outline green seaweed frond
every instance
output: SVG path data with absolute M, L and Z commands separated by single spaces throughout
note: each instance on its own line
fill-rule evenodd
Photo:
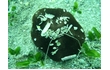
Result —
M 75 1 L 73 7 L 72 11 L 73 11 L 74 14 L 76 12 L 80 14 L 83 12 L 80 10 L 79 11 L 79 6 L 77 1 Z
M 44 64 L 43 55 L 41 52 L 37 52 L 35 55 L 34 52 L 30 51 L 28 55 L 26 56 L 26 60 L 21 61 L 17 61 L 16 63 L 16 67 L 19 68 L 25 68 L 29 67 L 30 63 L 32 64 L 33 63 L 37 63 L 39 61 L 43 67 Z
M 94 26 L 92 29 L 94 33 L 94 34 L 99 40 L 101 38 L 101 34 Z
M 20 50 L 20 47 L 18 47 L 14 50 L 10 48 L 8 48 L 8 52 L 12 55 L 16 55 L 17 56 L 20 52 L 21 48 Z
M 30 62 L 29 60 L 24 60 L 26 61 L 22 61 L 16 62 L 16 67 L 23 68 L 25 68 L 29 66 Z
M 92 30 L 88 32 L 88 36 L 87 36 L 89 40 L 94 41 L 92 40 L 99 39 L 101 38 L 101 33 L 94 27 L 91 29 Z
M 88 33 L 88 36 L 86 37 L 90 38 L 88 39 L 92 41 L 95 40 L 95 36 L 90 30 Z
M 100 57 L 100 53 L 98 52 L 94 49 L 90 49 L 90 48 L 87 43 L 83 43 L 82 46 L 82 47 L 84 51 L 83 52 L 85 55 L 91 57 L 89 56 L 94 57 Z
M 35 54 L 35 56 L 36 62 L 41 60 L 42 56 L 43 55 L 39 52 Z
M 78 9 L 78 2 L 76 0 L 74 3 L 73 9 L 76 10 Z
M 18 46 L 15 50 L 15 54 L 18 55 L 20 52 L 21 48 L 19 47 Z
M 15 50 L 14 50 L 10 48 L 8 48 L 8 52 L 12 55 L 14 55 L 15 54 Z
M 14 22 L 12 25 L 12 21 L 16 22 L 18 15 L 17 11 L 16 8 L 17 10 L 16 6 L 12 6 L 9 8 L 8 15 L 8 22 L 10 26 L 13 26 Z

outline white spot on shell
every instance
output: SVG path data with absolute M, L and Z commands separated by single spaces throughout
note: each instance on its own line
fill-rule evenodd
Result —
M 39 31 L 43 30 L 39 27 L 41 26 L 36 25 L 38 31 Z
M 55 17 L 55 16 L 51 14 L 47 14 L 46 12 L 45 17 L 51 19 L 54 17 Z
M 66 12 L 65 8 L 64 10 L 63 8 L 63 12 Z
M 50 42 L 49 46 L 53 46 L 55 44 L 51 43 Z
M 53 47 L 53 49 L 58 49 L 55 47 Z
M 77 30 L 78 28 L 79 27 L 74 27 L 74 30 Z
M 56 20 L 56 23 L 59 24 L 58 21 L 60 20 Z
M 46 10 L 47 9 L 44 9 L 44 13 Z
M 61 21 L 58 23 L 63 23 Z
M 50 53 L 52 53 L 52 55 L 55 55 L 58 50 L 59 49 L 56 50 Z
M 69 17 L 60 17 L 59 20 L 64 21 L 62 20 L 68 21 Z
M 38 39 L 34 38 L 34 42 L 35 41 Z
M 59 42 L 58 41 L 57 46 L 60 46 L 62 44 Z
M 69 32 L 72 36 L 74 34 L 69 30 Z
M 68 28 L 68 32 L 72 27 L 73 25 L 70 25 Z
M 45 33 L 49 28 L 51 24 L 51 23 L 48 22 L 45 26 L 41 33 L 41 36 L 46 36 L 44 35 Z
M 57 25 L 58 24 L 64 22 L 64 24 L 67 24 L 67 22 L 69 18 L 69 17 L 64 16 L 62 17 L 58 17 L 56 20 Z
M 67 21 L 64 21 L 64 24 L 67 24 Z
M 40 18 L 42 22 L 43 21 L 46 21 L 47 19 L 45 16 L 41 15 L 40 15 L 36 18 Z
M 74 58 L 77 56 L 75 55 L 68 55 L 70 56 L 66 56 L 60 59 L 63 61 Z
M 80 28 L 81 32 L 85 32 L 83 31 L 85 30 L 81 29 Z
M 57 34 L 61 33 L 60 32 L 60 28 L 59 28 L 54 32 Z
M 55 42 L 57 46 L 60 46 L 61 44 L 57 39 Z

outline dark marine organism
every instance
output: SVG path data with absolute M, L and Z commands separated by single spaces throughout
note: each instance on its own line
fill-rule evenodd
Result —
M 73 54 L 78 54 L 80 49 L 81 49 L 82 44 L 85 40 L 85 34 L 83 28 L 81 26 L 76 20 L 73 15 L 64 9 L 58 8 L 43 8 L 39 10 L 33 15 L 32 22 L 31 36 L 33 41 L 36 46 L 37 47 L 45 53 L 45 55 L 49 56 L 52 60 L 57 61 L 64 61 L 70 59 L 75 55 Z

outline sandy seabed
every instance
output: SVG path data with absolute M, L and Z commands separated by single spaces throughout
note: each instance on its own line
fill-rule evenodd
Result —
M 21 51 L 19 55 L 17 56 L 16 57 L 9 54 L 8 55 L 8 68 L 11 69 L 16 69 L 15 61 L 16 62 L 17 60 L 15 59 L 24 55 L 29 55 L 27 54 L 31 51 L 37 52 L 38 51 L 36 47 L 33 43 L 31 39 L 31 33 L 32 21 L 32 17 L 36 11 L 42 8 L 60 8 L 65 9 L 71 13 L 72 13 L 72 9 L 74 2 L 74 0 L 20 0 L 14 1 L 16 0 L 11 0 L 8 5 L 8 9 L 10 13 L 11 12 L 10 10 L 12 6 L 16 6 L 16 10 L 15 10 L 17 14 L 15 19 L 11 21 L 8 22 L 8 47 L 14 49 L 19 46 L 21 49 Z M 84 29 L 85 33 L 86 36 L 88 34 L 86 33 L 92 29 L 92 27 L 96 27 L 98 31 L 102 32 L 101 31 L 101 9 L 100 11 L 101 5 L 100 0 L 77 0 L 79 5 L 79 8 L 82 12 L 82 14 L 75 13 L 74 16 L 79 23 Z M 42 66 L 39 62 L 34 64 L 30 64 L 29 69 L 98 69 L 96 68 L 100 69 L 101 67 L 101 58 L 97 58 L 93 59 L 94 58 L 89 58 L 83 55 L 79 55 L 79 58 L 77 59 L 75 58 L 71 60 L 62 62 L 56 62 L 52 60 L 48 57 L 47 58 L 44 66 Z M 95 49 L 99 52 L 101 53 L 101 42 L 99 41 L 91 41 L 93 42 L 87 41 L 89 45 Z

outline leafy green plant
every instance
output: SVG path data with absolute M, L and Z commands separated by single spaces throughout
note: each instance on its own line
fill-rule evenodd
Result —
M 18 55 L 20 52 L 21 48 L 19 47 L 18 46 L 15 50 L 15 54 Z
M 27 56 L 28 60 L 32 62 L 35 62 L 34 52 L 32 51 L 31 50 Z
M 16 10 L 16 6 L 12 6 L 11 9 L 11 11 L 15 11 Z
M 35 54 L 35 60 L 36 62 L 39 61 L 41 62 L 41 65 L 44 65 L 44 61 L 43 57 L 44 57 L 41 52 L 39 52 Z
M 91 29 L 93 30 L 88 32 L 88 36 L 86 37 L 90 38 L 88 39 L 92 41 L 96 39 L 100 39 L 101 35 L 101 33 L 94 27 Z
M 15 55 L 15 50 L 14 50 L 10 48 L 8 48 L 8 51 L 11 55 Z
M 17 61 L 16 63 L 16 67 L 20 68 L 24 68 L 28 67 L 30 63 L 35 63 L 39 61 L 40 61 L 41 65 L 44 65 L 44 63 L 42 58 L 43 56 L 41 52 L 37 52 L 34 56 L 34 52 L 30 51 L 30 52 L 27 56 L 27 60 L 21 61 Z
M 74 3 L 73 9 L 76 10 L 78 9 L 78 2 L 76 0 Z
M 95 36 L 90 30 L 88 33 L 88 36 L 89 40 L 92 40 L 90 41 L 95 40 Z
M 42 66 L 44 66 L 44 60 L 40 60 Z
M 83 11 L 79 10 L 78 2 L 76 1 L 75 0 L 73 7 L 73 13 L 77 12 L 77 13 L 81 14 L 82 12 Z
M 16 21 L 17 19 L 17 15 L 18 15 L 16 11 L 16 6 L 12 6 L 12 7 L 8 9 L 11 11 L 8 11 L 8 21 L 10 26 L 13 26 L 12 21 Z
M 100 57 L 100 54 L 94 49 L 90 49 L 87 43 L 83 43 L 82 46 L 83 50 L 84 49 L 83 53 L 87 56 L 96 57 Z
M 34 56 L 34 53 L 32 52 L 30 52 L 28 56 L 27 56 L 29 61 L 34 62 L 35 62 L 39 61 L 43 59 L 43 56 L 41 52 L 37 52 Z M 33 53 L 33 54 L 32 55 L 32 53 Z
M 84 54 L 89 57 L 98 57 L 99 58 L 100 57 L 100 53 L 98 52 L 94 49 L 90 48 L 88 44 L 86 43 L 88 42 L 84 42 L 82 45 L 82 49 L 81 49 Z M 90 30 L 92 31 L 88 31 L 88 36 L 87 36 L 90 41 L 94 41 L 95 40 L 100 39 L 101 35 L 99 31 L 94 27 Z
M 94 26 L 92 29 L 94 33 L 95 37 L 96 36 L 99 40 L 101 36 L 101 34 Z
M 35 57 L 36 61 L 40 61 L 42 57 L 42 54 L 39 52 L 35 54 Z
M 16 21 L 17 19 L 17 13 L 15 12 L 8 12 L 8 22 L 10 26 L 13 26 L 15 24 L 11 22 L 13 21 Z
M 30 62 L 29 60 L 24 60 L 26 61 L 22 61 L 16 62 L 16 66 L 21 68 L 25 68 L 29 66 Z
M 8 48 L 8 52 L 12 55 L 18 55 L 19 54 L 21 49 L 19 48 L 21 47 L 18 47 L 14 50 L 10 48 Z

